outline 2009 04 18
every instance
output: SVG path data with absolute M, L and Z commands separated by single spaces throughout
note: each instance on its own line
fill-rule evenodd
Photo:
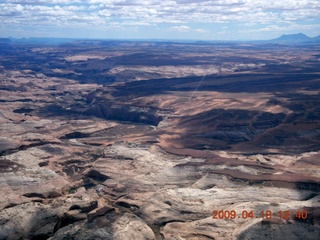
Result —
M 267 219 L 271 219 L 275 216 L 279 217 L 281 219 L 288 220 L 293 217 L 297 218 L 295 219 L 300 219 L 305 220 L 308 218 L 308 214 L 306 210 L 290 211 L 291 210 L 279 211 L 275 213 L 274 213 L 270 210 L 262 211 L 257 214 L 252 210 L 250 211 L 245 210 L 238 212 L 234 210 L 215 210 L 211 213 L 213 214 L 212 218 L 215 219 L 235 219 L 239 218 L 244 219 L 251 219 L 258 218 Z

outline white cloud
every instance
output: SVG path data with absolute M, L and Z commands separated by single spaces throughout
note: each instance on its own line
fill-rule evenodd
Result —
M 184 25 L 179 25 L 181 26 L 174 26 L 169 28 L 170 31 L 173 31 L 183 33 L 190 33 L 188 32 L 193 33 L 208 33 L 209 31 L 205 29 L 199 28 L 194 29 L 188 26 Z
M 188 26 L 173 26 L 175 27 L 171 27 L 170 30 L 181 32 L 187 32 L 191 30 L 192 29 Z
M 71 4 L 84 3 L 87 1 L 83 0 L 52 0 L 48 2 L 48 0 L 4 0 L 1 2 L 5 3 L 22 4 L 40 5 L 47 4 Z
M 307 30 L 311 30 L 315 28 L 320 28 L 320 24 L 308 24 L 304 25 L 300 24 L 291 24 L 283 26 L 279 25 L 269 25 L 262 28 L 257 29 L 253 29 L 242 31 L 245 32 L 292 32 Z
M 209 31 L 205 29 L 195 29 L 194 31 L 198 33 L 206 33 Z
M 318 18 L 320 10 L 320 1 L 316 0 L 301 0 L 297 1 L 289 0 L 274 1 L 256 0 L 217 0 L 213 1 L 203 0 L 178 0 L 174 1 L 170 0 L 141 1 L 135 0 L 91 0 L 87 1 L 81 0 L 51 0 L 50 4 L 70 5 L 68 10 L 73 10 L 74 13 L 79 10 L 75 4 L 82 3 L 88 11 L 103 11 L 107 10 L 109 13 L 102 16 L 130 19 L 143 19 L 150 22 L 215 22 L 238 21 L 248 21 L 269 22 L 283 19 L 291 21 L 306 18 Z M 23 5 L 48 5 L 48 1 L 44 0 L 4 0 L 4 4 Z M 74 9 L 70 9 L 73 4 Z
M 206 33 L 208 30 L 202 27 L 194 29 L 189 28 L 194 24 L 239 23 L 243 26 L 252 27 L 259 24 L 270 25 L 277 25 L 284 22 L 310 21 L 319 22 L 320 0 L 207 0 L 50 0 L 2 0 L 0 6 L 0 23 L 9 29 L 15 26 L 30 25 L 28 26 L 50 25 L 55 26 L 68 25 L 81 26 L 86 24 L 93 27 L 102 25 L 108 27 L 110 22 L 121 22 L 122 28 L 126 25 L 131 26 L 145 26 L 165 23 L 177 25 L 171 28 L 170 31 Z

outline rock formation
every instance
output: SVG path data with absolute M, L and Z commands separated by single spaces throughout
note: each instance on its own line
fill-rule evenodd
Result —
M 0 183 L 2 194 L 0 200 L 0 239 L 62 240 L 67 239 L 219 239 L 320 239 L 320 134 L 319 59 L 319 49 L 313 46 L 281 49 L 277 46 L 260 46 L 183 44 L 185 51 L 177 50 L 175 44 L 154 44 L 132 43 L 131 47 L 118 44 L 84 46 L 80 43 L 58 46 L 16 45 L 7 42 L 0 50 Z M 169 58 L 174 52 L 180 60 Z

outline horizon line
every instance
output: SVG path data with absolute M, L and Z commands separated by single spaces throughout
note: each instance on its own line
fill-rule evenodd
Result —
M 316 37 L 311 37 L 305 34 L 300 32 L 301 33 L 289 34 L 283 34 L 276 38 L 268 39 L 232 39 L 234 40 L 226 39 L 195 39 L 187 38 L 183 39 L 183 38 L 179 39 L 163 38 L 101 38 L 79 37 L 35 37 L 31 36 L 27 37 L 11 37 L 13 36 L 5 37 L 0 37 L 0 39 L 21 40 L 31 40 L 35 39 L 52 40 L 78 40 L 99 41 L 159 41 L 157 42 L 164 41 L 172 41 L 177 42 L 181 41 L 186 42 L 262 42 L 276 40 L 282 37 L 287 36 L 303 35 L 311 39 L 310 40 L 320 37 L 320 35 L 314 36 Z

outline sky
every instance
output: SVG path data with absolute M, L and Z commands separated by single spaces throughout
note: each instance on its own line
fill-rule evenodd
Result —
M 214 0 L 210 1 L 202 0 L 50 0 L 0 0 L 0 37 L 13 37 L 17 38 L 28 37 L 81 38 L 116 39 L 179 39 L 202 40 L 252 40 L 273 39 L 285 34 L 304 33 L 311 37 L 320 36 L 320 0 Z

